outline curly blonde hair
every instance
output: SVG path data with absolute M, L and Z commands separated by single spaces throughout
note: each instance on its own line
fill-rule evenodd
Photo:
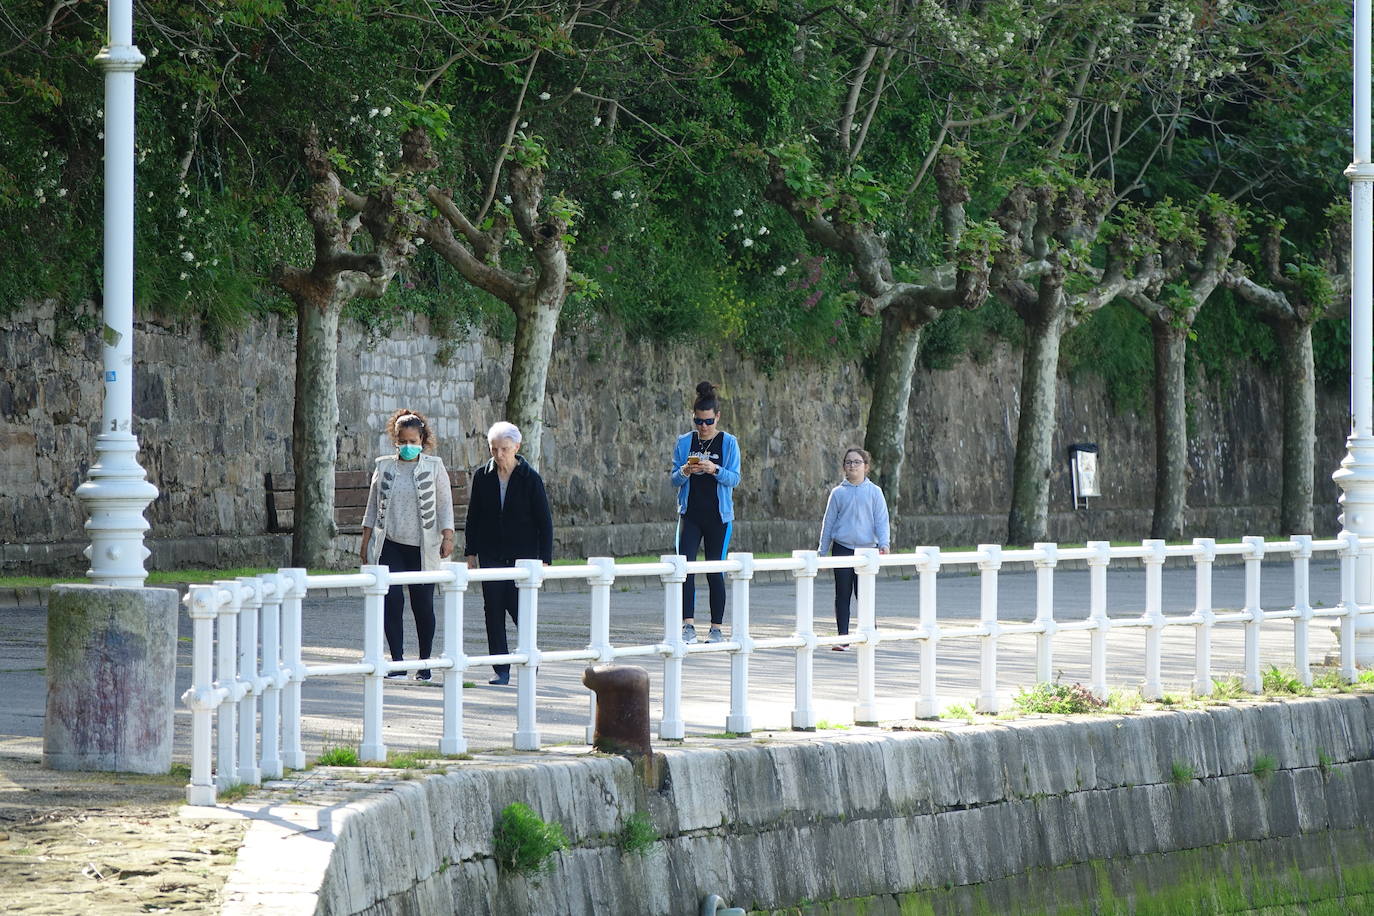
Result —
M 386 423 L 385 431 L 394 443 L 399 441 L 399 435 L 402 429 L 415 429 L 419 432 L 422 448 L 429 448 L 434 444 L 435 438 L 427 418 L 417 411 L 407 408 L 400 408 L 393 413 Z

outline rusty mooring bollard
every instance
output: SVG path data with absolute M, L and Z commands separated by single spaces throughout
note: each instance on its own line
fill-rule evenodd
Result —
M 649 676 L 645 669 L 635 666 L 588 666 L 584 672 L 583 683 L 597 695 L 597 707 L 593 745 L 598 751 L 624 756 L 631 760 L 646 786 L 658 789 L 660 782 L 658 758 L 652 753 L 649 708 Z

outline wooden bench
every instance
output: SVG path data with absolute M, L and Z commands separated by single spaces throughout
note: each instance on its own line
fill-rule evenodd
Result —
M 335 472 L 335 524 L 340 534 L 357 534 L 361 532 L 369 494 L 372 470 L 342 470 Z M 276 533 L 291 532 L 293 528 L 294 496 L 294 473 L 266 473 L 267 518 L 268 531 Z M 466 470 L 448 469 L 451 484 L 456 530 L 463 530 L 468 500 L 468 474 Z

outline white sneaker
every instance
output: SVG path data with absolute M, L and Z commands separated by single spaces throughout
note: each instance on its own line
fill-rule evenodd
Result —
M 682 635 L 682 639 L 685 644 L 696 644 L 698 641 L 694 625 L 689 623 L 683 626 Z
M 706 641 L 708 643 L 714 643 L 723 642 L 724 639 L 721 627 L 712 625 L 710 629 Z

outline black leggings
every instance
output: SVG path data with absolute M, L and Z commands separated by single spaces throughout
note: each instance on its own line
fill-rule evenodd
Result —
M 850 566 L 849 568 L 834 568 L 835 598 L 835 615 L 838 635 L 848 635 L 851 616 L 851 597 L 856 597 L 858 581 L 856 570 Z M 837 543 L 832 543 L 831 556 L 854 556 L 855 549 Z
M 717 521 L 704 523 L 681 514 L 677 532 L 677 553 L 692 561 L 697 559 L 697 552 L 704 540 L 706 560 L 724 560 L 728 548 L 733 524 Z M 720 626 L 723 621 L 726 597 L 723 573 L 707 573 L 712 626 Z M 695 575 L 689 573 L 683 586 L 683 620 L 693 620 L 695 616 Z
M 384 598 L 384 633 L 393 662 L 403 660 L 404 630 L 404 603 L 403 588 L 409 588 L 410 603 L 416 626 L 419 645 L 419 658 L 426 659 L 430 657 L 436 627 L 433 584 L 415 584 L 407 586 L 392 585 Z M 421 547 L 396 543 L 388 539 L 384 541 L 378 562 L 396 573 L 422 570 Z
M 488 650 L 489 655 L 503 655 L 509 652 L 504 618 L 508 615 L 518 627 L 518 590 L 514 581 L 500 581 L 487 581 L 482 583 Z M 498 558 L 480 554 L 479 563 L 480 568 L 506 568 L 515 566 L 516 558 Z M 508 675 L 510 668 L 509 664 L 497 664 L 492 666 L 498 676 Z

